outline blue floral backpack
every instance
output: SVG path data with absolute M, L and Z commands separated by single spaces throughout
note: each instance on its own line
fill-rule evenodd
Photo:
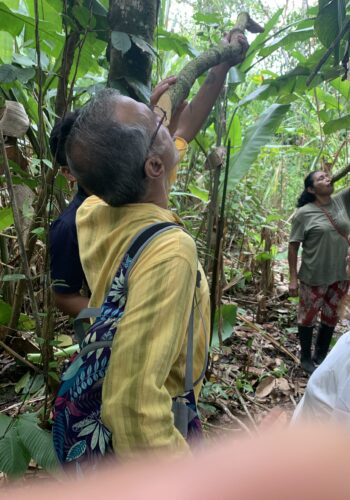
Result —
M 135 237 L 124 256 L 101 309 L 86 309 L 78 316 L 76 332 L 80 338 L 80 352 L 71 359 L 61 378 L 61 382 L 54 406 L 53 441 L 58 460 L 66 468 L 73 468 L 78 473 L 82 473 L 86 467 L 94 467 L 107 455 L 114 460 L 118 454 L 112 448 L 111 433 L 103 423 L 101 417 L 102 387 L 110 356 L 113 339 L 117 332 L 118 323 L 123 315 L 127 298 L 128 284 L 128 276 L 137 259 L 147 244 L 157 236 L 167 230 L 181 227 L 172 223 L 158 223 L 146 228 Z M 196 405 L 193 388 L 204 376 L 207 362 L 205 358 L 202 372 L 197 381 L 193 382 L 193 305 L 188 327 L 186 366 L 184 393 L 173 399 L 174 424 L 188 441 L 201 437 L 202 431 Z M 82 318 L 98 316 L 85 334 L 82 324 Z M 200 287 L 200 279 L 197 278 L 196 286 Z

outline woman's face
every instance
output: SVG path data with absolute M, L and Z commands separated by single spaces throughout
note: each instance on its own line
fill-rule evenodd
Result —
M 323 195 L 330 195 L 333 193 L 334 187 L 332 183 L 331 184 L 331 179 L 329 175 L 325 172 L 321 171 L 316 171 L 318 172 L 315 172 L 312 179 L 313 181 L 313 186 L 307 189 L 313 194 L 322 196 Z

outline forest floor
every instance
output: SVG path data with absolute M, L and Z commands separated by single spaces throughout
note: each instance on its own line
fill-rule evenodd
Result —
M 288 274 L 288 266 L 286 258 L 274 263 L 274 287 L 272 293 L 262 301 L 261 296 L 253 289 L 246 289 L 240 293 L 235 292 L 234 296 L 226 298 L 228 302 L 234 301 L 238 306 L 237 322 L 232 335 L 224 341 L 221 349 L 215 349 L 213 355 L 214 362 L 210 382 L 204 386 L 200 403 L 205 428 L 210 436 L 220 435 L 225 431 L 239 435 L 243 433 L 254 434 L 262 421 L 273 408 L 278 408 L 279 422 L 285 425 L 289 422 L 297 405 L 304 393 L 308 379 L 307 374 L 300 368 L 299 361 L 300 350 L 297 335 L 296 315 L 297 311 L 297 299 L 289 299 L 288 288 L 285 278 Z M 350 328 L 350 320 L 342 319 L 339 323 L 332 343 Z

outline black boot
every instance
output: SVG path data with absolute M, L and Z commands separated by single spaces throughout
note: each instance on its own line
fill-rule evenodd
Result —
M 318 332 L 317 336 L 314 354 L 312 360 L 317 364 L 321 364 L 327 355 L 330 344 L 335 327 L 331 327 L 321 323 Z
M 298 325 L 298 330 L 301 349 L 300 363 L 305 372 L 312 374 L 315 369 L 315 366 L 311 358 L 311 351 L 312 339 L 313 327 L 303 326 Z

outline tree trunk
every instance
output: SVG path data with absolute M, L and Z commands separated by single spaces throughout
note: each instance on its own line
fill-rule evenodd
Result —
M 112 32 L 119 32 L 129 35 L 129 40 L 132 46 L 124 54 L 113 46 L 111 36 L 109 56 L 110 62 L 110 67 L 108 79 L 108 86 L 115 88 L 135 99 L 144 101 L 148 100 L 147 90 L 149 91 L 151 82 L 152 56 L 147 50 L 142 50 L 132 39 L 132 35 L 142 39 L 145 43 L 153 47 L 154 34 L 157 23 L 157 17 L 159 4 L 159 0 L 110 0 L 109 15 L 109 24 Z
M 55 112 L 57 116 L 57 120 L 61 118 L 69 110 L 70 104 L 68 101 L 68 89 L 69 75 L 73 64 L 75 52 L 79 39 L 79 33 L 75 31 L 71 31 L 66 38 L 62 57 L 62 65 L 59 71 L 59 78 L 57 90 L 57 94 L 55 102 Z

